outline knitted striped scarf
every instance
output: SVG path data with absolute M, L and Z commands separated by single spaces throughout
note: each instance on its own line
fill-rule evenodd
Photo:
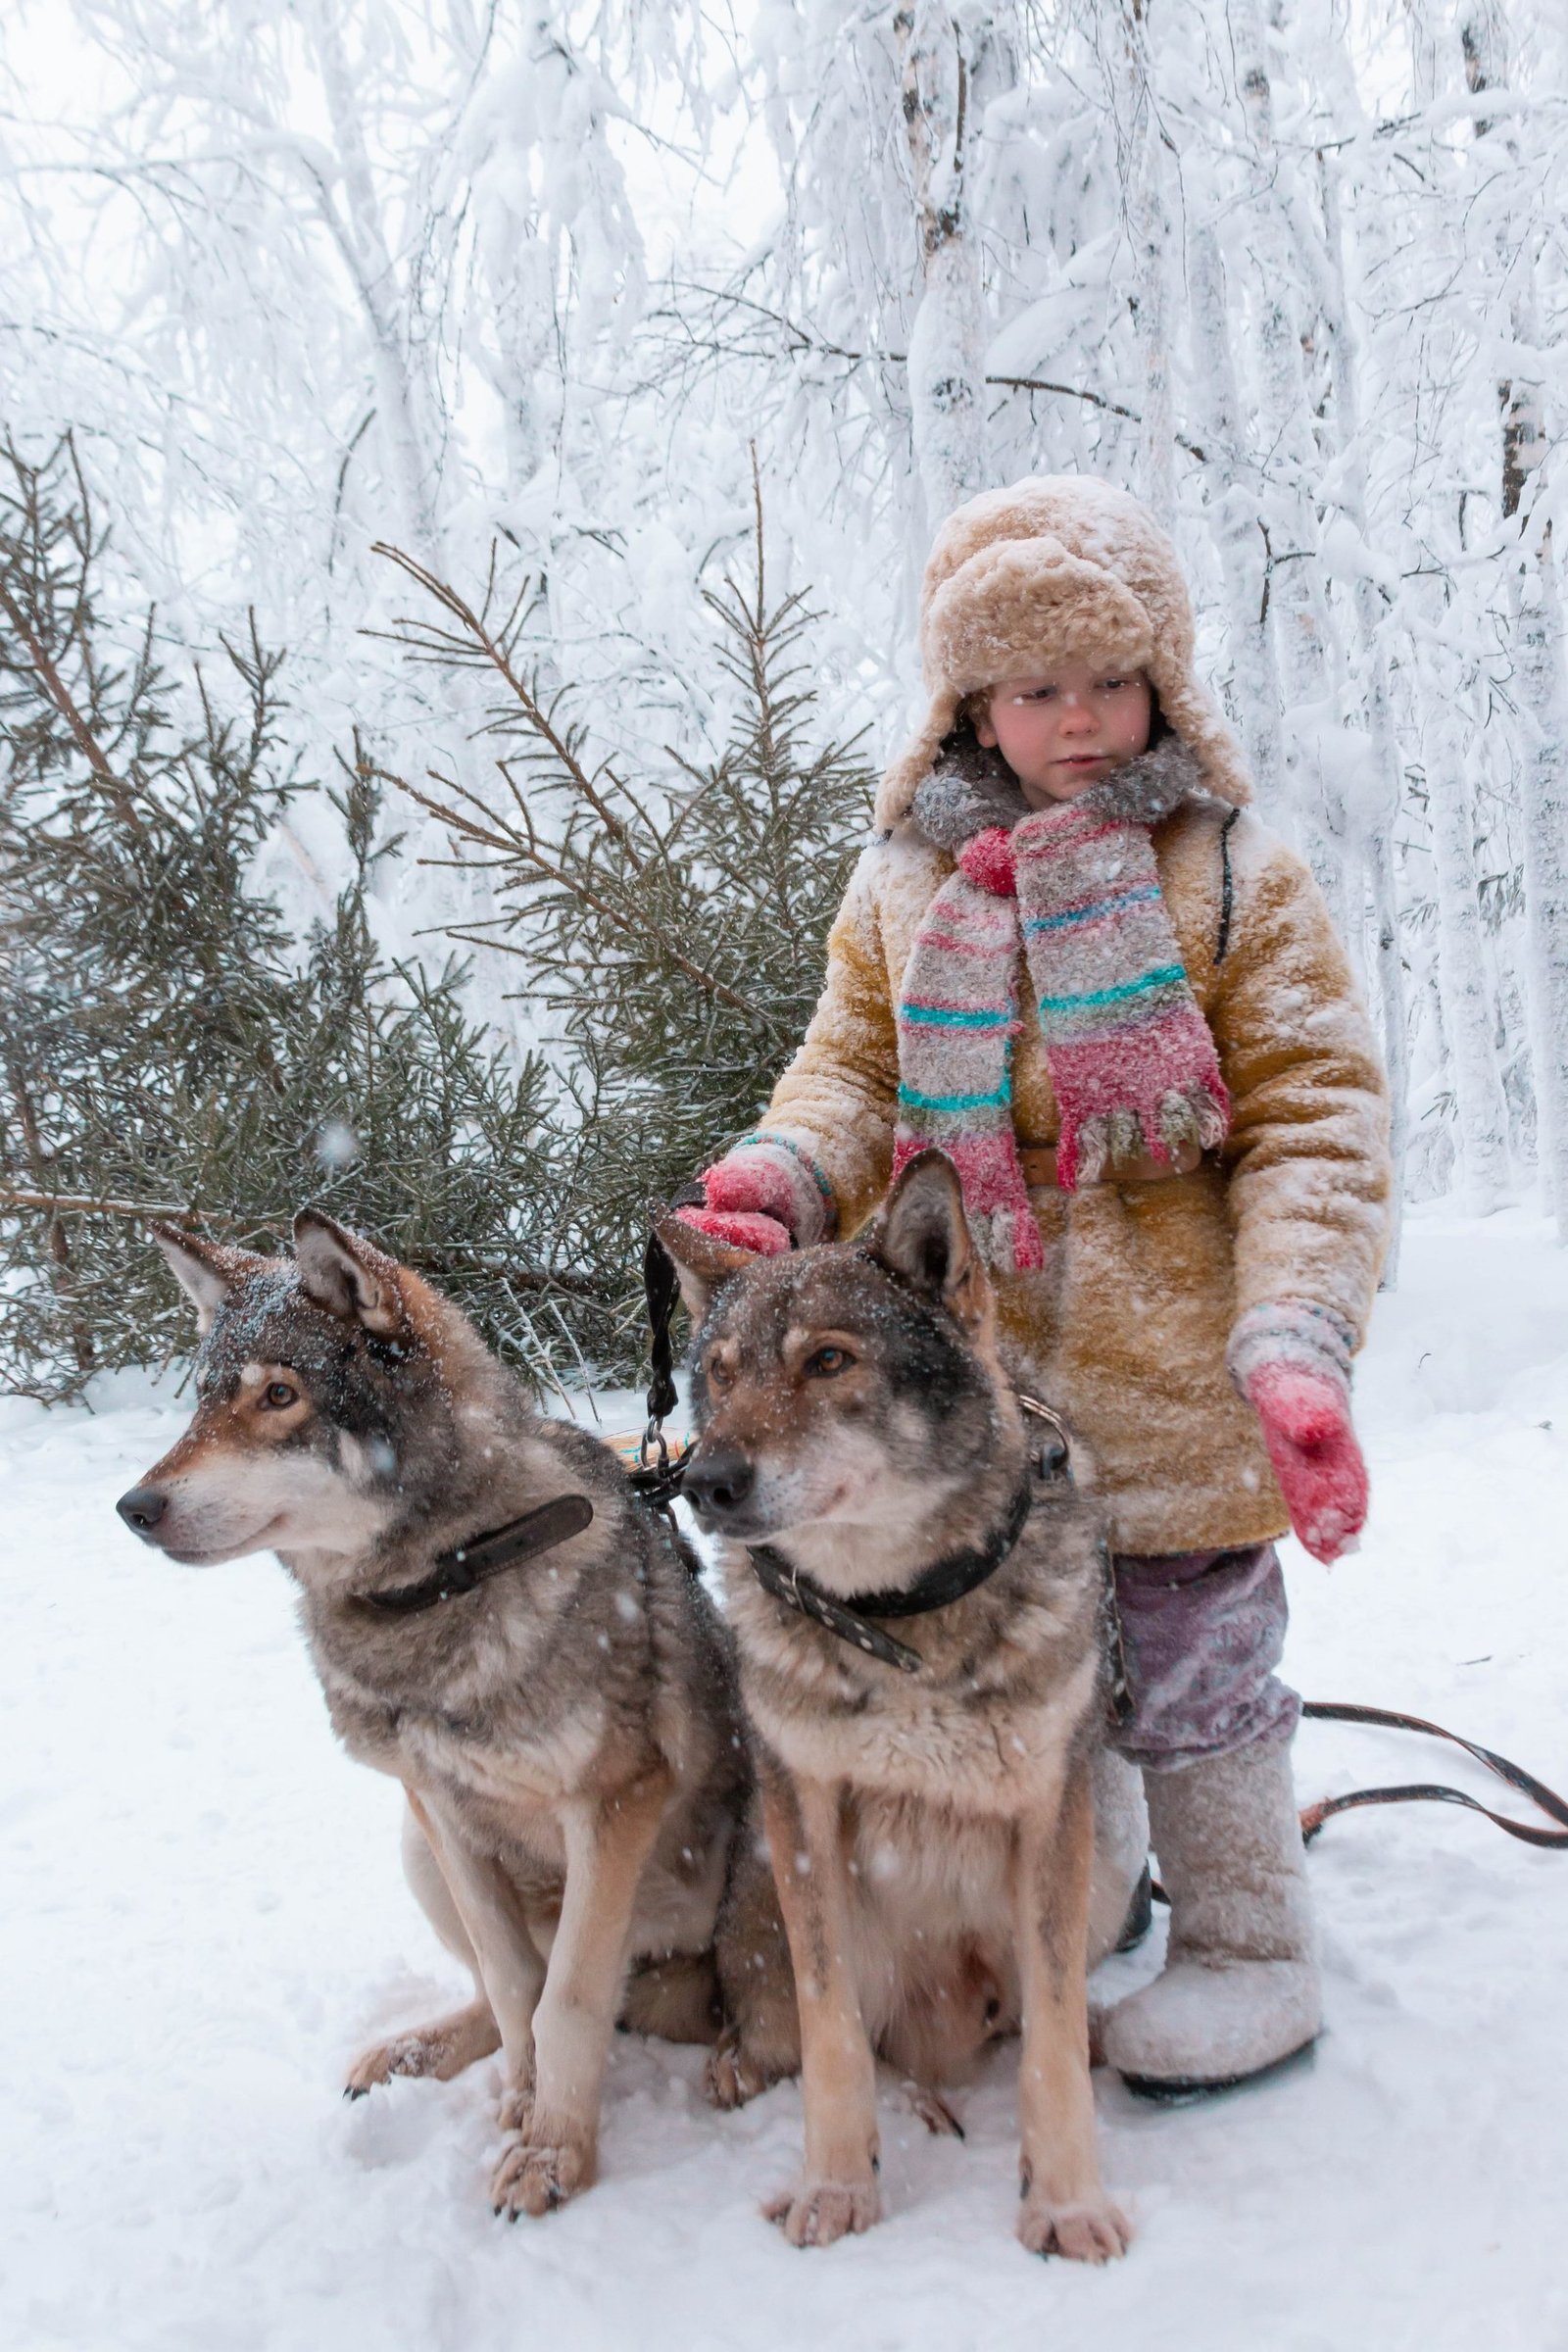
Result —
M 977 1242 L 989 1263 L 1003 1272 L 1041 1267 L 1044 1250 L 1020 1166 L 1012 1115 L 1010 1062 L 1020 963 L 1033 990 L 1058 1112 L 1057 1182 L 1066 1190 L 1098 1179 L 1108 1164 L 1146 1151 L 1164 1161 L 1184 1142 L 1210 1150 L 1226 1134 L 1230 1107 L 1211 1036 L 1193 997 L 1163 901 L 1148 828 L 1197 787 L 1197 770 L 1181 740 L 1170 736 L 1073 801 L 1031 812 L 1001 758 L 962 742 L 916 793 L 910 813 L 931 839 L 957 852 L 959 866 L 933 898 L 907 962 L 897 1015 L 900 1082 L 893 1174 L 919 1150 L 935 1145 L 955 1161 Z

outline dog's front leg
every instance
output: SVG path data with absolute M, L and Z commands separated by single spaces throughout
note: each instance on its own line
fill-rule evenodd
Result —
M 1130 2226 L 1101 2185 L 1088 2042 L 1087 1947 L 1094 1831 L 1091 1784 L 1085 1765 L 1070 1768 L 1059 1808 L 1025 1814 L 1017 1824 L 1012 1852 L 1013 1903 L 1021 1996 L 1020 2110 L 1022 2205 L 1017 2233 L 1028 2250 L 1101 2263 L 1127 2250 Z
M 500 2034 L 507 2082 L 500 2113 L 504 2126 L 520 2123 L 532 2105 L 534 2078 L 533 2019 L 545 1980 L 545 1967 L 513 1884 L 496 1860 L 473 1852 L 437 1801 L 409 1788 L 409 1807 L 421 1828 L 472 1951 L 475 1968 Z
M 535 2091 L 532 2112 L 497 2169 L 493 2184 L 498 2209 L 540 2216 L 593 2181 L 597 2168 L 598 2129 L 605 2073 L 620 1998 L 638 1886 L 668 1803 L 670 1779 L 661 1770 L 609 1798 L 571 1798 L 560 1810 L 566 1864 L 563 1907 L 533 2026 Z
M 805 2129 L 805 2166 L 801 2182 L 763 2208 L 794 2245 L 822 2245 L 869 2227 L 880 2217 L 874 2060 L 861 2016 L 852 1960 L 849 1886 L 839 1785 L 795 1778 L 769 1758 L 760 1772 L 763 1817 L 790 1948 L 800 2013 Z

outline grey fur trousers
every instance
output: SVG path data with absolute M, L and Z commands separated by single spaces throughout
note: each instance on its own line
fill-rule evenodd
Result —
M 1103 2022 L 1102 2039 L 1106 2060 L 1131 2082 L 1173 2091 L 1229 2085 L 1273 2064 L 1311 2042 L 1321 2023 L 1317 1960 L 1288 1741 L 1261 1741 L 1175 1770 L 1149 1771 L 1144 1775 L 1152 1839 L 1164 1888 L 1171 1901 L 1171 1929 L 1165 1969 L 1155 1982 L 1117 2005 Z

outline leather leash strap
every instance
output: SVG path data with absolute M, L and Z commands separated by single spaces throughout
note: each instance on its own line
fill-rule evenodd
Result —
M 354 1595 L 363 1606 L 376 1613 L 403 1616 L 428 1609 L 449 1598 L 467 1593 L 496 1575 L 542 1551 L 555 1547 L 587 1529 L 594 1516 L 593 1504 L 585 1494 L 569 1494 L 558 1497 L 517 1518 L 437 1556 L 431 1574 L 412 1585 Z
M 674 1355 L 671 1332 L 673 1310 L 680 1292 L 675 1266 L 655 1230 L 650 1226 L 645 1245 L 643 1267 L 646 1305 L 650 1334 L 651 1381 L 646 1397 L 649 1432 L 656 1435 L 659 1424 L 674 1410 L 678 1400 L 674 1378 Z M 687 1205 L 686 1194 L 695 1191 L 698 1204 L 703 1198 L 700 1188 L 685 1188 L 672 1205 Z
M 1350 1703 L 1307 1702 L 1302 1711 L 1305 1718 L 1418 1732 L 1453 1743 L 1529 1799 L 1558 1827 L 1550 1829 L 1496 1813 L 1464 1791 L 1444 1785 L 1416 1784 L 1362 1789 L 1319 1800 L 1301 1810 L 1302 1841 L 1309 1842 L 1333 1816 L 1355 1809 L 1403 1801 L 1440 1801 L 1477 1811 L 1516 1839 L 1553 1851 L 1568 1848 L 1568 1802 L 1524 1769 L 1496 1753 L 1426 1720 L 1411 1715 Z
M 637 1497 L 669 1519 L 671 1505 L 681 1492 L 689 1446 L 672 1457 L 662 1424 L 678 1404 L 671 1329 L 674 1308 L 679 1297 L 679 1281 L 674 1263 L 650 1221 L 643 1261 L 645 1298 L 650 1338 L 651 1382 L 646 1394 L 646 1420 L 638 1465 L 627 1471 L 628 1482 Z M 674 1195 L 671 1207 L 702 1205 L 706 1198 L 701 1184 L 688 1184 Z M 692 1574 L 699 1574 L 700 1565 L 686 1545 L 681 1551 Z M 649 1461 L 650 1448 L 657 1448 L 657 1460 Z

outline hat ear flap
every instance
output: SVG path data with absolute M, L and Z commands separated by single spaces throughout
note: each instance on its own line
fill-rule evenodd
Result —
M 963 698 L 956 690 L 944 686 L 936 690 L 922 725 L 885 774 L 878 791 L 873 818 L 878 831 L 889 832 L 907 815 L 917 788 L 931 773 L 944 741 L 956 726 Z
M 1170 679 L 1161 675 L 1158 662 L 1152 667 L 1152 678 L 1163 720 L 1191 751 L 1204 791 L 1233 808 L 1248 807 L 1255 794 L 1245 752 L 1207 696 L 1192 679 Z

